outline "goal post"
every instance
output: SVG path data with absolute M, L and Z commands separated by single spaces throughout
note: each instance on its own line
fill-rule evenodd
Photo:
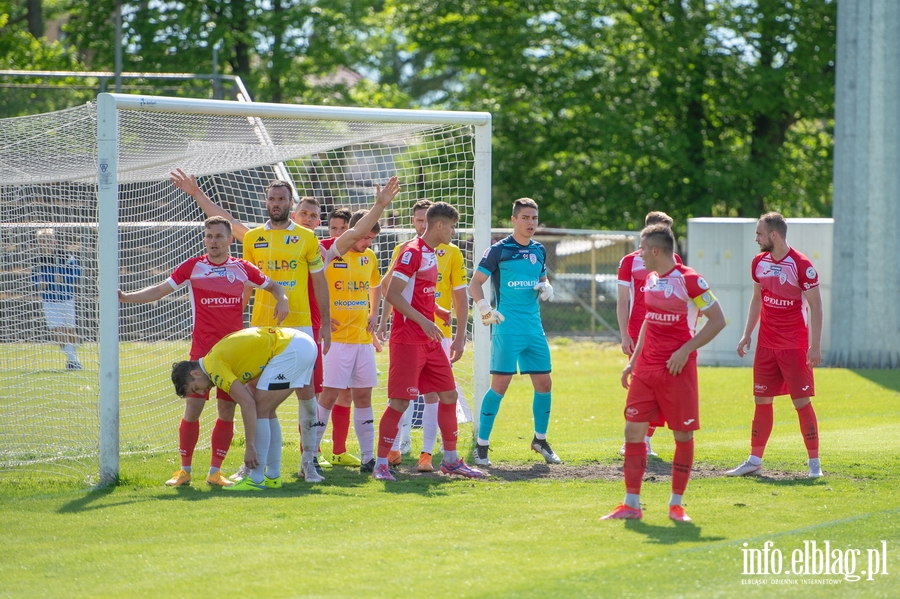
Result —
M 323 152 L 338 143 L 344 146 L 366 142 L 368 128 L 354 126 L 360 123 L 414 124 L 413 130 L 427 126 L 461 125 L 472 128 L 472 193 L 470 222 L 460 222 L 460 235 L 471 235 L 471 254 L 467 261 L 470 270 L 475 257 L 481 256 L 490 243 L 491 118 L 489 113 L 308 106 L 172 98 L 115 94 L 99 94 L 97 105 L 97 132 L 99 327 L 99 348 L 100 483 L 109 483 L 117 479 L 119 472 L 119 313 L 116 293 L 119 283 L 118 247 L 119 243 L 119 184 L 124 172 L 158 171 L 155 180 L 173 167 L 163 155 L 154 164 L 152 154 L 149 163 L 140 162 L 129 156 L 130 143 L 143 147 L 143 140 L 123 140 L 122 135 L 122 113 L 129 112 L 144 114 L 161 113 L 245 118 L 250 128 L 262 133 L 273 154 L 270 164 L 300 157 L 278 152 L 279 137 L 286 140 L 293 132 L 273 136 L 273 124 L 266 119 L 277 119 L 276 128 L 285 121 L 319 121 L 355 125 L 341 129 L 341 135 L 331 135 L 332 131 L 327 131 L 324 140 L 291 139 L 291 145 L 309 145 L 313 151 Z M 483 327 L 473 327 L 474 345 L 473 401 L 482 396 L 488 385 L 487 358 L 491 343 Z M 258 167 L 263 164 L 220 164 L 222 170 Z
M 8 380 L 0 394 L 0 478 L 74 476 L 90 483 L 110 484 L 120 478 L 120 460 L 136 455 L 166 455 L 168 462 L 177 463 L 178 422 L 185 405 L 176 399 L 169 378 L 171 363 L 188 357 L 192 308 L 189 294 L 182 288 L 151 304 L 119 304 L 116 290 L 135 291 L 164 281 L 184 260 L 202 254 L 202 212 L 193 199 L 170 183 L 169 174 L 177 168 L 196 175 L 199 186 L 215 202 L 251 228 L 265 223 L 265 188 L 272 179 L 289 179 L 299 195 L 318 198 L 323 218 L 337 206 L 356 210 L 371 206 L 377 186 L 397 174 L 404 187 L 382 218 L 382 229 L 373 246 L 384 273 L 395 245 L 414 237 L 411 208 L 418 199 L 449 202 L 461 212 L 456 238 L 469 274 L 490 242 L 491 117 L 488 113 L 284 105 L 102 93 L 95 102 L 62 111 L 0 121 L 0 306 L 6 319 L 0 334 L 0 361 Z M 34 277 L 35 266 L 46 259 L 38 241 L 50 231 L 58 242 L 54 251 L 80 268 L 73 285 L 78 364 L 71 362 L 42 308 L 45 286 Z M 472 340 L 454 372 L 473 408 L 488 387 L 488 330 L 464 323 Z M 207 449 L 217 410 L 213 401 L 203 412 L 197 451 Z M 377 354 L 379 382 L 372 397 L 376 403 L 384 400 L 388 352 Z M 285 427 L 285 444 L 297 442 L 296 427 Z M 240 243 L 230 249 L 240 257 Z M 325 225 L 316 234 L 326 236 Z

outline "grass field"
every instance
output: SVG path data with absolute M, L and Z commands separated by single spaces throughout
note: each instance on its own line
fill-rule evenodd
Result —
M 560 341 L 554 348 L 554 409 L 549 438 L 565 465 L 548 467 L 528 447 L 531 436 L 530 385 L 518 378 L 505 399 L 492 436 L 490 479 L 475 482 L 413 473 L 414 459 L 407 457 L 399 483 L 383 484 L 350 470 L 330 469 L 325 484 L 309 485 L 289 473 L 284 489 L 251 496 L 231 496 L 197 481 L 190 488 L 169 489 L 160 484 L 177 466 L 176 455 L 135 455 L 122 459 L 122 484 L 112 489 L 90 490 L 71 479 L 4 478 L 0 492 L 0 597 L 737 597 L 897 597 L 900 578 L 900 443 L 895 428 L 900 416 L 900 378 L 896 371 L 817 370 L 817 407 L 824 479 L 806 479 L 805 452 L 794 412 L 787 398 L 776 399 L 774 431 L 766 455 L 766 476 L 734 480 L 722 473 L 746 458 L 752 407 L 750 369 L 704 368 L 700 372 L 702 430 L 696 435 L 695 472 L 684 499 L 693 523 L 676 525 L 665 517 L 673 443 L 669 431 L 657 432 L 642 495 L 645 512 L 643 521 L 601 522 L 597 520 L 621 500 L 624 490 L 619 469 L 624 391 L 617 382 L 624 360 L 617 348 Z M 817 550 L 829 544 L 831 574 L 787 573 L 805 563 L 802 553 L 815 541 Z M 782 555 L 781 575 L 746 575 L 747 549 L 763 549 L 768 541 L 771 566 Z M 285 447 L 285 470 L 296 469 L 296 446 Z M 242 453 L 235 447 L 225 463 L 228 471 L 235 469 Z M 195 470 L 205 472 L 209 451 L 195 455 Z M 888 573 L 870 575 L 869 557 Z M 282 421 L 293 422 L 295 410 L 284 408 Z

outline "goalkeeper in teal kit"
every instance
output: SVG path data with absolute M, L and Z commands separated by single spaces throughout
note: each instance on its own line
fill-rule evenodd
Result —
M 491 384 L 481 403 L 477 444 L 474 452 L 475 464 L 491 466 L 488 454 L 490 435 L 504 395 L 514 374 L 529 374 L 534 388 L 533 410 L 534 420 L 534 437 L 530 446 L 543 457 L 547 463 L 556 464 L 561 462 L 546 440 L 551 410 L 551 364 L 549 348 L 540 317 L 539 300 L 553 299 L 553 290 L 546 278 L 546 250 L 541 244 L 532 240 L 538 224 L 538 206 L 531 198 L 520 198 L 514 202 L 512 216 L 513 234 L 491 246 L 485 253 L 470 282 L 469 291 L 481 314 L 483 325 L 492 325 Z M 495 307 L 484 297 L 482 286 L 490 278 Z

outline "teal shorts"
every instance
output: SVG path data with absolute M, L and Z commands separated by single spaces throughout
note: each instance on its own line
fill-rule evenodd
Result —
M 547 374 L 551 372 L 551 364 L 549 346 L 545 335 L 493 335 L 492 344 L 490 374 L 510 375 L 519 374 Z

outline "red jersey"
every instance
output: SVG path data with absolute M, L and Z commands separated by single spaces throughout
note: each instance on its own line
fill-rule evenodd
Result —
M 435 306 L 435 289 L 438 273 L 435 251 L 419 237 L 407 243 L 400 254 L 394 266 L 393 277 L 406 282 L 402 295 L 414 309 L 425 316 L 428 320 L 433 321 Z M 425 344 L 431 342 L 419 325 L 395 310 L 391 332 L 391 342 L 409 344 Z
M 640 250 L 637 250 L 621 258 L 618 268 L 618 285 L 629 287 L 631 300 L 627 333 L 636 342 L 647 311 L 644 302 L 644 282 L 647 278 L 648 272 L 643 260 L 640 256 Z M 674 253 L 673 257 L 678 264 L 682 263 L 681 257 Z
M 762 302 L 758 346 L 774 349 L 798 349 L 807 350 L 809 340 L 807 302 L 803 292 L 819 286 L 818 275 L 810 260 L 804 255 L 791 248 L 781 261 L 775 261 L 767 251 L 759 254 L 752 260 L 751 275 L 754 281 L 760 285 Z
M 645 318 L 647 325 L 642 348 L 638 360 L 637 368 L 651 369 L 664 368 L 671 355 L 694 336 L 699 313 L 714 304 L 716 300 L 704 278 L 692 269 L 683 265 L 677 264 L 670 272 L 662 276 L 652 272 L 646 277 L 644 297 L 646 308 Z M 695 357 L 697 352 L 692 352 L 691 357 Z
M 205 356 L 213 346 L 226 335 L 244 329 L 243 312 L 243 292 L 245 287 L 263 287 L 270 281 L 259 269 L 245 260 L 229 256 L 223 264 L 214 264 L 204 255 L 186 261 L 177 267 L 168 280 L 169 284 L 176 289 L 185 285 L 189 286 L 193 321 L 192 342 L 190 356 L 192 360 Z

